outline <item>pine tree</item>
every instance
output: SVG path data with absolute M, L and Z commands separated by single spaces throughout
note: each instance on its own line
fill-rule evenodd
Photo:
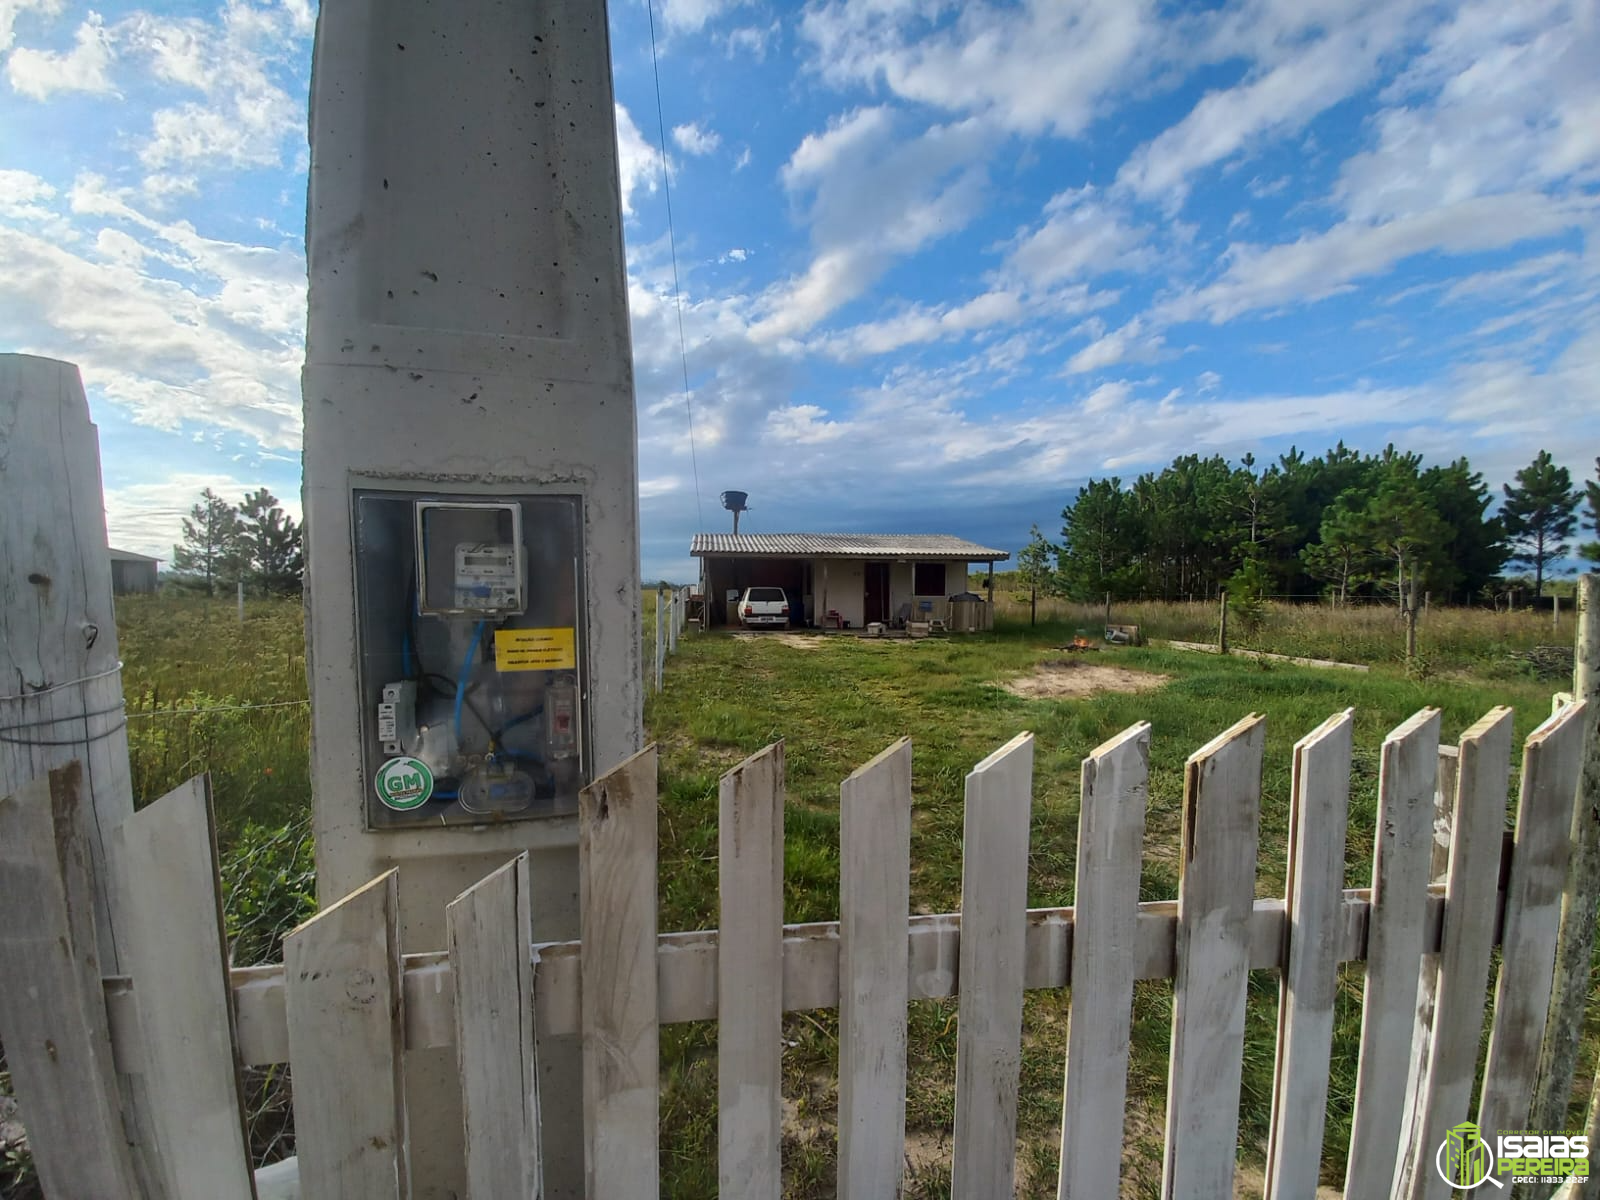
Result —
M 172 563 L 175 570 L 202 585 L 208 595 L 214 595 L 218 584 L 237 578 L 240 568 L 239 546 L 241 529 L 240 512 L 207 487 L 200 500 L 182 522 L 183 542 L 174 546 Z
M 1555 465 L 1548 451 L 1541 450 L 1531 465 L 1516 473 L 1517 486 L 1504 485 L 1505 496 L 1501 516 L 1514 547 L 1513 560 L 1532 566 L 1535 574 L 1535 596 L 1542 596 L 1542 587 L 1547 568 L 1567 556 L 1572 547 L 1564 540 L 1573 533 L 1577 523 L 1576 512 L 1581 493 L 1573 489 L 1568 469 Z
M 1074 504 L 1063 512 L 1063 546 L 1060 560 L 1063 576 L 1072 595 L 1079 599 L 1100 599 L 1106 591 L 1124 597 L 1135 593 L 1139 572 L 1136 557 L 1142 539 L 1140 513 L 1133 494 L 1122 490 L 1119 477 L 1106 480 L 1093 480 L 1080 489 Z
M 1048 593 L 1054 590 L 1056 572 L 1053 565 L 1060 550 L 1045 538 L 1036 524 L 1031 527 L 1029 543 L 1018 552 L 1019 578 L 1030 588 L 1030 624 L 1036 623 L 1037 594 L 1042 590 Z
M 1300 558 L 1310 576 L 1329 584 L 1334 591 L 1336 603 L 1344 605 L 1353 587 L 1367 578 L 1375 557 L 1360 515 L 1348 502 L 1355 494 L 1348 494 L 1328 510 L 1320 529 L 1320 540 L 1303 551 Z
M 1600 537 L 1600 457 L 1596 457 L 1596 479 L 1586 482 L 1585 490 L 1589 511 L 1589 523 L 1592 530 Z M 1600 541 L 1582 544 L 1579 549 L 1580 556 L 1589 561 L 1600 563 Z
M 264 591 L 274 593 L 292 592 L 300 589 L 303 570 L 301 529 L 295 521 L 284 513 L 277 499 L 264 487 L 245 497 L 239 508 L 240 525 L 239 544 L 252 583 Z

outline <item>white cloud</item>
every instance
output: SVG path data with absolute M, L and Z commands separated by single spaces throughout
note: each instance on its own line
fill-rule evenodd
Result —
M 675 126 L 672 131 L 673 140 L 684 153 L 696 156 L 708 155 L 717 149 L 721 142 L 721 136 L 714 131 L 704 129 L 697 123 L 690 123 Z
M 1193 173 L 1240 153 L 1258 152 L 1268 141 L 1296 133 L 1318 115 L 1374 80 L 1381 56 L 1393 49 L 1406 33 L 1414 4 L 1386 0 L 1376 4 L 1352 4 L 1330 21 L 1331 33 L 1286 45 L 1276 42 L 1259 47 L 1256 67 L 1236 86 L 1208 91 L 1183 119 L 1137 149 L 1118 173 L 1118 183 L 1145 199 L 1159 200 L 1176 209 L 1185 200 Z M 1227 36 L 1220 52 L 1233 49 L 1233 37 Z
M 1373 220 L 1405 216 L 1489 194 L 1542 190 L 1553 192 L 1576 183 L 1600 181 L 1600 76 L 1593 65 L 1600 60 L 1600 19 L 1586 0 L 1543 0 L 1530 4 L 1468 3 L 1433 31 L 1425 51 L 1385 92 L 1388 106 L 1375 116 L 1376 146 L 1344 163 L 1336 193 L 1352 218 Z
M 1144 76 L 1159 30 L 1152 0 L 1084 0 L 1073 4 L 1036 0 L 1011 9 L 980 3 L 926 7 L 906 3 L 852 4 L 832 0 L 807 8 L 800 30 L 816 47 L 816 70 L 837 85 L 883 84 L 900 97 L 952 111 L 987 114 L 1007 128 L 1025 133 L 1051 132 L 1065 136 L 1078 136 L 1106 106 L 1112 90 L 1134 85 Z M 931 31 L 927 25 L 953 12 L 954 17 Z
M 725 13 L 740 6 L 745 0 L 666 0 L 661 6 L 663 22 L 669 31 L 677 33 L 696 33 Z
M 743 247 L 734 247 L 720 255 L 717 261 L 722 264 L 731 263 L 743 263 L 751 257 L 751 252 Z
M 185 222 L 163 223 L 143 215 L 94 177 L 82 177 L 67 197 L 77 225 L 90 229 L 92 250 L 79 252 L 60 239 L 0 225 L 0 276 L 8 281 L 0 297 L 0 323 L 17 347 L 78 362 L 87 384 L 126 409 L 137 423 L 168 430 L 197 426 L 239 433 L 268 447 L 292 449 L 300 443 L 299 371 L 303 361 L 304 267 L 298 248 L 242 245 L 206 238 Z
M 107 72 L 114 58 L 111 37 L 98 13 L 91 13 L 76 32 L 73 49 L 64 53 L 18 48 L 12 52 L 7 62 L 7 78 L 13 90 L 36 100 L 44 100 L 56 92 L 110 93 L 114 88 Z
M 660 175 L 660 158 L 657 150 L 645 141 L 627 109 L 618 102 L 615 106 L 622 210 L 625 216 L 633 215 L 633 195 L 641 186 L 652 195 L 656 191 Z
M 1249 311 L 1317 300 L 1347 288 L 1353 281 L 1385 272 L 1398 261 L 1427 252 L 1465 254 L 1506 247 L 1528 240 L 1551 237 L 1581 225 L 1593 215 L 1582 206 L 1558 203 L 1538 193 L 1484 197 L 1448 204 L 1379 224 L 1351 220 L 1283 245 L 1264 246 L 1236 244 L 1227 251 L 1228 268 L 1218 281 L 1159 306 L 1158 315 L 1173 319 L 1206 318 L 1217 324 Z
M 1092 186 L 1058 193 L 1045 205 L 1045 224 L 1018 237 L 1006 260 L 1006 268 L 1038 289 L 1112 272 L 1144 270 L 1154 262 L 1154 253 L 1148 242 L 1148 231 L 1131 224 L 1119 210 L 1098 196 Z
M 792 195 L 812 197 L 807 214 L 816 251 L 808 268 L 797 277 L 779 283 L 763 298 L 762 315 L 751 331 L 759 340 L 773 341 L 802 334 L 866 290 L 896 259 L 963 228 L 980 210 L 986 179 L 981 163 L 992 145 L 980 121 L 970 120 L 951 125 L 936 125 L 905 141 L 896 137 L 896 115 L 884 107 L 859 109 L 835 121 L 825 132 L 807 135 L 783 169 L 781 178 Z
M 41 17 L 48 19 L 59 15 L 64 7 L 65 0 L 0 0 L 0 53 L 10 49 L 15 39 L 15 26 L 18 17 L 25 13 L 36 13 Z
M 753 26 L 737 28 L 729 32 L 726 39 L 726 51 L 730 58 L 747 57 L 759 62 L 765 60 L 770 43 L 779 36 L 781 25 L 775 20 L 771 25 L 764 28 Z
M 1115 331 L 1103 335 L 1071 356 L 1062 374 L 1069 376 L 1092 372 L 1125 362 L 1149 361 L 1159 355 L 1164 343 L 1163 335 L 1148 331 L 1142 319 L 1136 317 Z
M 216 21 L 171 17 L 138 10 L 117 25 L 118 36 L 130 56 L 142 58 L 155 80 L 200 95 L 151 112 L 149 133 L 139 148 L 140 159 L 153 178 L 146 187 L 151 199 L 169 199 L 196 171 L 280 166 L 287 148 L 305 138 L 306 101 L 297 81 L 291 94 L 288 77 L 315 24 L 303 0 L 289 0 L 281 7 L 258 8 L 239 0 L 226 0 Z
M 27 171 L 0 169 L 0 215 L 13 219 L 38 220 L 54 216 L 53 210 L 40 203 L 55 197 L 56 189 L 45 180 Z
M 1132 395 L 1132 385 L 1125 381 L 1113 381 L 1102 384 L 1093 390 L 1082 402 L 1082 410 L 1087 413 L 1096 414 L 1112 411 L 1126 404 Z
M 855 326 L 817 339 L 814 347 L 832 356 L 846 361 L 888 353 L 908 345 L 958 339 L 971 332 L 1017 321 L 1025 312 L 1024 304 L 1016 293 L 1008 291 L 990 291 L 954 307 L 914 306 L 897 315 Z

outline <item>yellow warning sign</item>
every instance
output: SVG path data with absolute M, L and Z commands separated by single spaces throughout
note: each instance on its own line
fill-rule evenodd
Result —
M 544 628 L 504 629 L 495 631 L 495 647 L 496 669 L 502 672 L 544 670 L 570 670 L 576 668 L 575 629 L 571 627 L 559 628 Z

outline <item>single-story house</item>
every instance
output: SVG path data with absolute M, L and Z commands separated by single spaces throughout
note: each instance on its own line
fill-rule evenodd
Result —
M 157 570 L 160 559 L 126 551 L 110 548 L 108 552 L 111 567 L 113 595 L 136 593 L 154 593 L 157 589 Z
M 1009 553 L 945 534 L 826 534 L 804 533 L 740 534 L 696 533 L 690 553 L 701 561 L 701 587 L 709 625 L 737 624 L 736 599 L 747 587 L 780 586 L 789 595 L 794 624 L 822 627 L 831 611 L 850 628 L 862 628 L 869 622 L 894 623 L 908 615 L 915 619 L 922 615 L 949 620 L 951 597 L 967 594 L 969 563 L 987 563 L 992 578 L 994 562 L 1008 560 Z

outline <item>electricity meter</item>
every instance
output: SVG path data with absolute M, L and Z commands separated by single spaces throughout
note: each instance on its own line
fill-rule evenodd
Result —
M 586 678 L 578 616 L 581 612 L 581 500 L 571 496 L 538 495 L 504 499 L 369 490 L 354 493 L 362 752 L 369 829 L 474 825 L 576 812 L 578 790 L 588 782 L 588 744 L 583 721 Z

